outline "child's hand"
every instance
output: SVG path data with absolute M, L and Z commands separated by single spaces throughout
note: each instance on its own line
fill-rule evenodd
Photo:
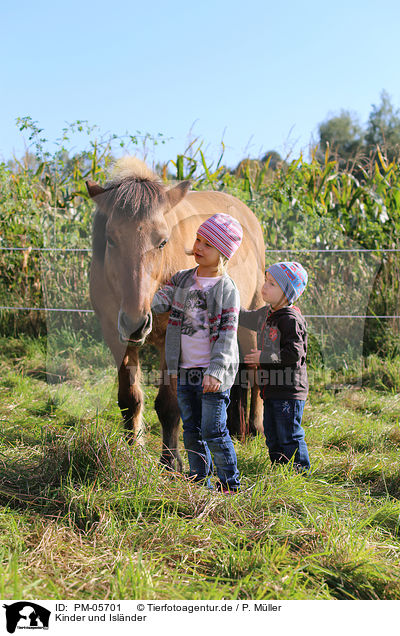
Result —
M 245 363 L 249 365 L 251 369 L 252 368 L 256 368 L 259 365 L 260 361 L 261 350 L 253 349 L 252 348 L 251 353 L 247 354 L 244 358 Z
M 202 384 L 203 388 L 203 393 L 210 392 L 217 392 L 221 386 L 221 382 L 217 380 L 217 379 L 210 375 L 204 375 Z

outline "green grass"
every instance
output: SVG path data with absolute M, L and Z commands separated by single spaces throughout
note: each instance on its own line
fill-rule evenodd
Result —
M 242 477 L 243 493 L 229 497 L 210 493 L 188 482 L 183 476 L 163 470 L 158 463 L 161 446 L 159 426 L 152 406 L 156 389 L 145 386 L 146 445 L 131 447 L 123 439 L 116 399 L 115 371 L 108 364 L 107 351 L 96 342 L 70 342 L 70 349 L 53 356 L 50 374 L 44 341 L 0 339 L 0 596 L 4 599 L 30 598 L 79 599 L 396 599 L 400 597 L 400 469 L 398 460 L 400 441 L 400 395 L 396 393 L 395 360 L 391 366 L 375 357 L 365 368 L 365 387 L 339 383 L 328 390 L 321 381 L 313 387 L 303 417 L 314 473 L 307 479 L 287 467 L 271 468 L 262 435 L 235 444 Z M 65 374 L 55 373 L 64 365 Z

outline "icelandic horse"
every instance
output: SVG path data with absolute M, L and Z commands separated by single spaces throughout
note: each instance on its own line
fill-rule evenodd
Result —
M 160 353 L 160 386 L 155 402 L 155 408 L 162 427 L 162 449 L 161 462 L 172 469 L 181 470 L 182 464 L 178 446 L 180 418 L 174 383 L 170 383 L 166 371 L 164 345 L 168 313 L 152 317 L 150 305 L 155 292 L 177 271 L 195 266 L 194 257 L 184 253 L 192 248 L 199 225 L 216 212 L 226 213 L 236 218 L 243 227 L 243 242 L 228 264 L 227 271 L 238 287 L 242 306 L 252 309 L 260 307 L 263 303 L 260 293 L 264 278 L 265 250 L 261 226 L 254 214 L 243 202 L 228 194 L 216 191 L 189 191 L 190 184 L 187 180 L 169 188 L 142 162 L 134 157 L 125 157 L 116 162 L 109 182 L 103 187 L 91 181 L 86 183 L 89 194 L 96 204 L 93 226 L 90 278 L 90 296 L 92 305 L 100 321 L 104 338 L 114 357 L 118 372 L 118 400 L 128 438 L 140 440 L 142 432 L 142 414 L 143 396 L 140 386 L 140 348 L 146 341 L 156 346 Z M 262 431 L 262 409 L 259 390 L 254 381 L 254 372 L 241 364 L 237 380 L 231 390 L 231 402 L 228 412 L 228 427 L 232 434 L 242 437 L 248 432 Z M 252 348 L 256 348 L 256 334 L 239 326 L 238 336 L 241 359 Z M 250 406 L 246 405 L 249 385 L 251 389 Z M 246 374 L 243 382 L 243 369 Z

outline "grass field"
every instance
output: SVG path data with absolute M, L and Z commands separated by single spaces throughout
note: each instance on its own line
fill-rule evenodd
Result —
M 143 447 L 128 447 L 121 434 L 120 417 L 116 402 L 115 370 L 107 367 L 107 354 L 101 345 L 92 342 L 83 347 L 74 341 L 58 356 L 47 360 L 44 340 L 0 338 L 0 529 L 0 597 L 4 599 L 323 599 L 400 599 L 400 465 L 400 360 L 384 361 L 372 357 L 366 364 L 363 387 L 338 382 L 329 388 L 316 378 L 303 417 L 314 473 L 307 479 L 287 467 L 271 469 L 262 435 L 248 439 L 245 443 L 235 442 L 244 492 L 230 497 L 210 493 L 188 482 L 183 476 L 163 471 L 158 464 L 161 444 L 158 421 L 152 408 L 155 387 L 146 387 L 146 441 Z M 98 398 L 111 395 L 110 403 L 96 414 L 89 388 L 93 377 Z

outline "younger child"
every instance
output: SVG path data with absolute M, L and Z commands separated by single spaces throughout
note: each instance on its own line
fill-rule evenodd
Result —
M 152 310 L 156 313 L 170 312 L 166 335 L 166 359 L 169 375 L 177 377 L 177 396 L 183 427 L 183 441 L 188 454 L 191 477 L 211 488 L 209 476 L 212 472 L 212 453 L 219 481 L 218 490 L 229 493 L 239 490 L 240 485 L 236 454 L 226 423 L 230 392 L 238 369 L 239 357 L 237 339 L 238 316 L 240 307 L 239 293 L 235 284 L 225 271 L 225 265 L 240 245 L 243 233 L 240 223 L 228 214 L 217 213 L 205 221 L 198 229 L 192 252 L 198 266 L 192 269 L 178 271 L 163 288 L 156 293 L 152 302 Z
M 244 359 L 246 363 L 254 367 L 260 366 L 259 382 L 264 403 L 264 430 L 271 463 L 287 463 L 293 459 L 293 464 L 296 469 L 302 472 L 310 470 L 310 463 L 304 430 L 301 424 L 305 402 L 308 392 L 308 383 L 306 365 L 307 339 L 306 323 L 299 309 L 293 305 L 305 289 L 308 277 L 303 267 L 298 262 L 281 262 L 271 265 L 267 270 L 264 284 L 261 291 L 263 299 L 268 305 L 257 310 L 240 309 L 239 324 L 257 332 L 257 349 L 253 349 Z

